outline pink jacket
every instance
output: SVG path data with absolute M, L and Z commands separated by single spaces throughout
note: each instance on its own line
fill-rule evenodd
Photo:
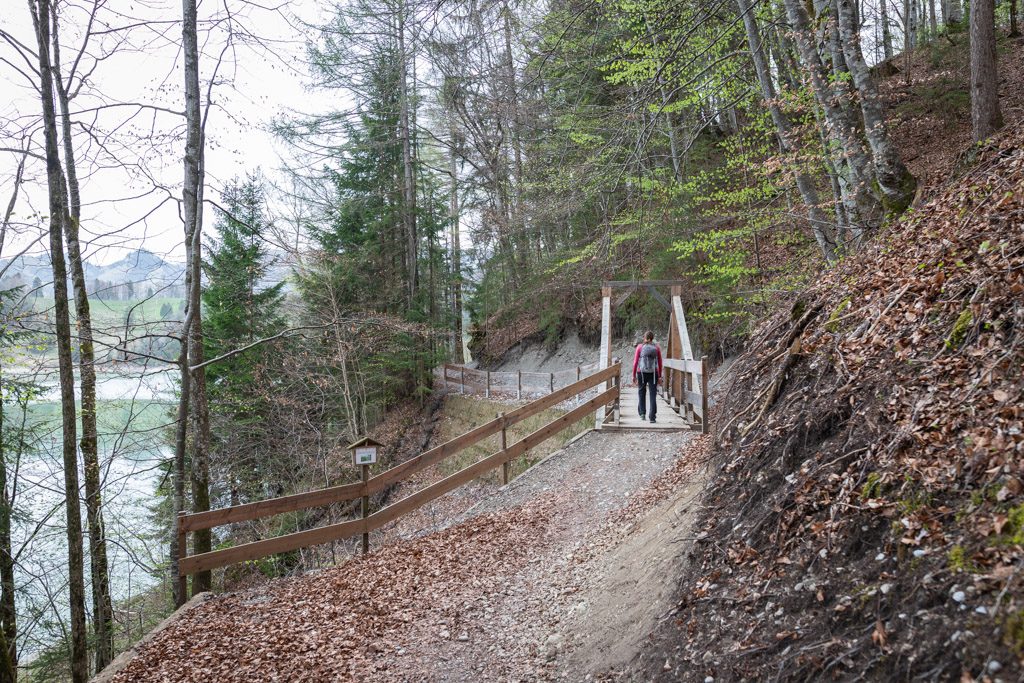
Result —
M 644 344 L 642 343 L 636 347 L 632 372 L 633 381 L 636 381 L 637 377 L 637 371 L 641 349 Z M 658 362 L 656 378 L 660 378 L 663 370 L 663 366 L 661 350 L 659 345 L 654 344 L 657 350 L 657 358 Z

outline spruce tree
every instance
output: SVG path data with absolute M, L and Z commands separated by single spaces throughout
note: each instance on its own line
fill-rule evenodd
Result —
M 263 180 L 258 174 L 250 174 L 244 180 L 232 182 L 223 193 L 223 204 L 227 211 L 221 212 L 216 223 L 217 242 L 209 248 L 203 267 L 207 282 L 202 292 L 205 358 L 212 359 L 282 331 L 285 324 L 282 310 L 284 282 L 265 286 L 264 281 L 272 264 L 262 238 L 270 224 L 265 211 Z M 272 464 L 258 461 L 254 454 L 265 426 L 260 418 L 266 414 L 270 386 L 274 375 L 272 365 L 281 358 L 270 346 L 258 346 L 207 366 L 207 375 L 211 414 L 217 425 L 214 449 L 218 467 L 226 469 L 233 491 L 239 488 L 251 495 L 253 490 L 273 481 Z

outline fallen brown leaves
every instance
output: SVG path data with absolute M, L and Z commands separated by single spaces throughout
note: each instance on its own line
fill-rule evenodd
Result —
M 483 592 L 500 590 L 499 579 L 529 561 L 543 540 L 550 521 L 549 508 L 542 499 L 534 504 L 483 516 L 441 532 L 385 548 L 321 573 L 272 583 L 262 590 L 223 595 L 191 611 L 155 638 L 114 680 L 123 682 L 168 681 L 337 681 L 386 679 L 389 659 L 400 654 L 413 624 L 457 601 L 466 587 Z
M 674 634 L 651 658 L 645 673 L 652 678 L 671 677 L 660 672 L 685 670 L 721 678 L 805 680 L 859 674 L 867 679 L 977 677 L 998 673 L 1008 681 L 1022 675 L 1024 588 L 1015 570 L 1024 564 L 1024 131 L 1018 126 L 978 152 L 974 167 L 862 252 L 823 276 L 792 307 L 766 320 L 736 368 L 739 378 L 724 407 L 726 429 L 716 460 L 722 474 L 713 483 L 690 581 L 685 585 Z

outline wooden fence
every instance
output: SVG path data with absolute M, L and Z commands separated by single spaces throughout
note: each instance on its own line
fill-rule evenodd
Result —
M 177 525 L 179 556 L 179 581 L 183 592 L 187 575 L 304 547 L 321 544 L 369 533 L 491 470 L 502 465 L 505 482 L 509 476 L 508 463 L 570 426 L 602 409 L 615 411 L 618 405 L 620 365 L 616 365 L 582 378 L 548 395 L 502 415 L 462 435 L 364 481 L 199 513 L 180 513 Z M 491 455 L 386 507 L 361 518 L 195 555 L 187 555 L 187 533 L 340 502 L 356 500 L 381 491 L 491 436 L 500 433 L 502 448 Z M 506 428 L 607 382 L 610 386 L 555 420 L 510 445 L 506 443 Z
M 445 364 L 441 371 L 441 377 L 447 390 L 455 393 L 481 395 L 488 398 L 492 396 L 514 396 L 518 399 L 532 395 L 543 395 L 568 386 L 591 374 L 599 369 L 599 363 L 578 365 L 573 369 L 548 373 L 521 371 L 489 371 L 470 368 L 463 365 Z

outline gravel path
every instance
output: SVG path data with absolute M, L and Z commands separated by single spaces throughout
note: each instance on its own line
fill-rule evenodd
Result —
M 623 533 L 630 520 L 621 519 L 629 501 L 660 475 L 677 466 L 693 435 L 642 433 L 588 433 L 463 514 L 463 521 L 528 505 L 543 507 L 547 518 L 540 538 L 507 538 L 507 543 L 536 546 L 536 551 L 528 561 L 501 575 L 497 583 L 471 586 L 411 631 L 408 647 L 390 664 L 386 680 L 473 681 L 584 680 L 584 669 L 603 669 L 616 663 L 587 655 L 591 642 L 579 628 L 592 632 L 595 622 L 607 621 L 600 607 L 620 610 L 621 606 L 599 604 L 618 567 L 610 568 L 609 557 L 630 540 Z M 653 605 L 656 591 L 646 585 L 634 597 Z M 531 528 L 516 530 L 530 535 Z

